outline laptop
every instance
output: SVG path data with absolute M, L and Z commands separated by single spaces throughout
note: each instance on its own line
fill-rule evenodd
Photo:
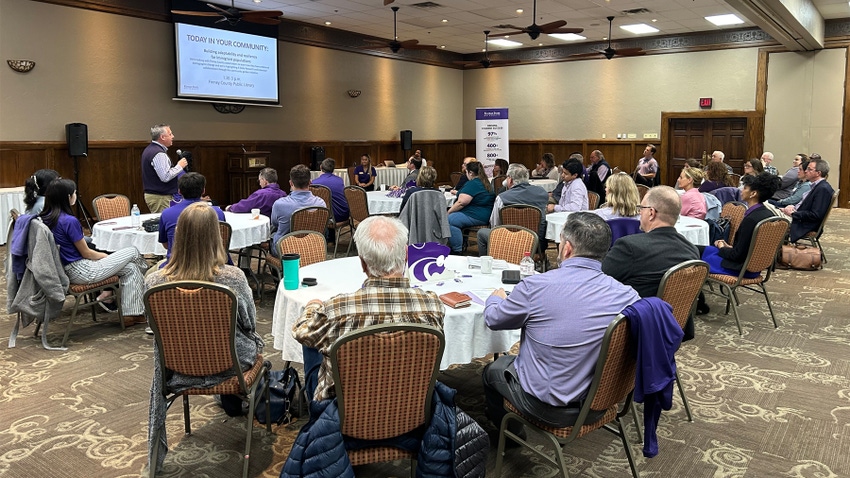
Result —
M 385 160 L 384 163 L 385 167 L 391 168 L 395 168 L 396 167 L 395 163 L 391 160 Z

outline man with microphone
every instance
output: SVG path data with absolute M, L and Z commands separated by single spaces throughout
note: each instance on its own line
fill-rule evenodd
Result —
M 151 127 L 151 143 L 146 147 L 141 156 L 141 167 L 145 201 L 149 208 L 151 213 L 160 213 L 169 206 L 172 200 L 179 200 L 178 187 L 178 178 L 184 174 L 188 164 L 187 159 L 182 157 L 182 152 L 178 150 L 179 161 L 173 167 L 166 150 L 172 145 L 174 136 L 169 125 L 165 124 L 159 124 Z

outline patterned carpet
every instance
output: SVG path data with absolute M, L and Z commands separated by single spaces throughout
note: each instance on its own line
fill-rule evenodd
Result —
M 630 421 L 626 430 L 642 477 L 780 477 L 821 478 L 850 477 L 850 280 L 850 210 L 834 210 L 823 241 L 830 263 L 817 272 L 778 271 L 768 285 L 780 327 L 774 331 L 763 298 L 744 294 L 740 310 L 745 336 L 738 336 L 733 317 L 724 315 L 720 298 L 709 296 L 712 312 L 697 319 L 697 338 L 683 345 L 676 358 L 695 421 L 689 424 L 677 394 L 671 411 L 663 413 L 658 431 L 660 454 L 651 460 L 643 458 Z M 139 325 L 121 333 L 116 323 L 91 322 L 84 313 L 81 325 L 74 326 L 68 352 L 45 352 L 28 327 L 23 331 L 14 350 L 5 346 L 15 318 L 4 314 L 0 319 L 0 476 L 106 477 L 136 477 L 146 472 L 147 413 L 152 366 L 152 342 Z M 171 447 L 161 477 L 239 477 L 245 432 L 245 420 L 228 418 L 212 401 L 204 397 L 191 398 L 193 435 L 183 436 L 179 406 L 169 413 L 168 429 Z M 572 476 L 613 478 L 630 476 L 619 438 L 597 430 L 565 450 Z M 278 476 L 301 422 L 273 429 L 273 436 L 255 430 L 250 475 L 267 477 Z M 486 359 L 445 371 L 440 379 L 459 391 L 457 402 L 494 436 L 496 432 L 484 417 L 480 374 Z M 514 449 L 506 451 L 506 477 L 540 477 L 554 470 L 531 453 Z M 357 468 L 358 477 L 409 476 L 404 463 Z M 271 303 L 259 308 L 258 327 L 271 345 Z M 283 366 L 280 355 L 269 346 L 265 351 L 277 370 Z M 55 343 L 69 313 L 68 308 L 52 334 Z M 495 451 L 490 451 L 489 471 L 495 464 Z M 2 300 L 5 305 L 5 286 L 0 286 Z

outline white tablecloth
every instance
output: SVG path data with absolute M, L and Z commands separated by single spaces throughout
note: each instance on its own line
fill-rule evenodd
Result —
M 708 225 L 705 221 L 690 217 L 680 216 L 675 226 L 676 230 L 691 242 L 696 245 L 709 245 L 709 232 Z M 546 239 L 560 243 L 560 233 L 570 212 L 555 212 L 546 215 L 547 223 Z
M 400 214 L 402 197 L 387 197 L 388 191 L 367 191 L 367 196 L 368 206 L 370 214 Z M 447 208 L 451 206 L 455 201 L 456 197 L 450 193 L 446 192 L 444 193 L 446 200 Z
M 340 169 L 335 169 L 333 174 L 343 179 L 344 187 L 350 185 L 350 181 L 347 169 L 344 168 Z M 318 178 L 320 175 L 325 174 L 321 171 L 311 171 L 311 180 Z
M 556 187 L 559 182 L 554 180 L 548 179 L 536 179 L 534 180 L 530 180 L 529 183 L 536 186 L 540 187 L 549 192 L 553 191 Z
M 126 216 L 96 223 L 92 229 L 92 238 L 98 249 L 109 251 L 116 251 L 123 248 L 133 246 L 137 248 L 141 254 L 165 255 L 166 251 L 158 241 L 158 232 L 149 232 L 139 229 L 120 229 L 131 225 L 131 216 Z M 225 212 L 225 217 L 232 229 L 230 249 L 238 249 L 265 242 L 270 236 L 270 225 L 268 216 L 260 215 L 259 219 L 251 219 L 251 213 L 239 213 Z M 140 217 L 142 221 L 159 216 L 156 214 L 145 214 Z
M 274 338 L 274 348 L 281 351 L 284 361 L 303 362 L 302 347 L 292 336 L 292 327 L 301 314 L 306 303 L 313 299 L 326 300 L 340 293 L 356 291 L 367 277 L 362 271 L 358 257 L 350 257 L 313 264 L 300 269 L 300 278 L 311 277 L 317 279 L 319 285 L 286 291 L 281 283 L 278 288 L 273 315 L 272 334 Z M 446 345 L 440 369 L 445 369 L 454 364 L 470 363 L 473 359 L 509 350 L 520 338 L 520 330 L 502 331 L 491 331 L 483 322 L 483 305 L 475 303 L 468 307 L 460 309 L 445 308 L 444 331 L 446 339 Z M 462 282 L 447 279 L 441 286 L 434 283 L 422 284 L 423 288 L 441 294 L 452 291 L 471 292 L 483 302 L 495 288 L 502 287 L 510 291 L 514 286 L 501 284 L 501 271 L 496 270 L 490 275 L 481 274 L 479 269 L 468 269 L 467 257 L 449 256 L 446 261 L 447 269 L 457 270 L 457 276 Z M 508 264 L 508 268 L 515 269 L 519 266 Z
M 380 184 L 386 184 L 387 189 L 388 188 L 393 185 L 400 186 L 405 177 L 411 172 L 403 165 L 400 167 L 391 168 L 381 167 L 376 167 L 377 177 L 374 184 L 376 190 L 380 189 Z
M 16 209 L 19 213 L 23 214 L 25 209 L 25 205 L 23 201 L 24 195 L 24 186 L 11 188 L 0 188 L 0 214 L 3 214 L 0 218 L 0 245 L 5 244 L 7 237 L 10 220 L 9 213 L 11 209 Z

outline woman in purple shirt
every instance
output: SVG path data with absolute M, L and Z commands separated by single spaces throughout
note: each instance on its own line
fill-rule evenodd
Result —
M 78 284 L 96 283 L 114 275 L 119 275 L 121 290 L 121 305 L 125 327 L 140 323 L 145 323 L 143 298 L 144 286 L 143 272 L 147 269 L 146 263 L 135 247 L 127 248 L 108 254 L 91 249 L 85 241 L 81 224 L 73 214 L 72 207 L 77 202 L 76 185 L 71 179 L 54 179 L 45 191 L 45 206 L 39 217 L 52 231 L 60 253 L 60 257 L 66 273 L 71 283 Z M 103 299 L 111 295 L 111 291 L 105 291 L 97 299 Z
M 367 191 L 373 191 L 375 187 L 374 183 L 377 173 L 376 169 L 372 166 L 370 157 L 367 153 L 361 156 L 361 164 L 355 168 L 354 173 L 357 185 L 364 188 Z

